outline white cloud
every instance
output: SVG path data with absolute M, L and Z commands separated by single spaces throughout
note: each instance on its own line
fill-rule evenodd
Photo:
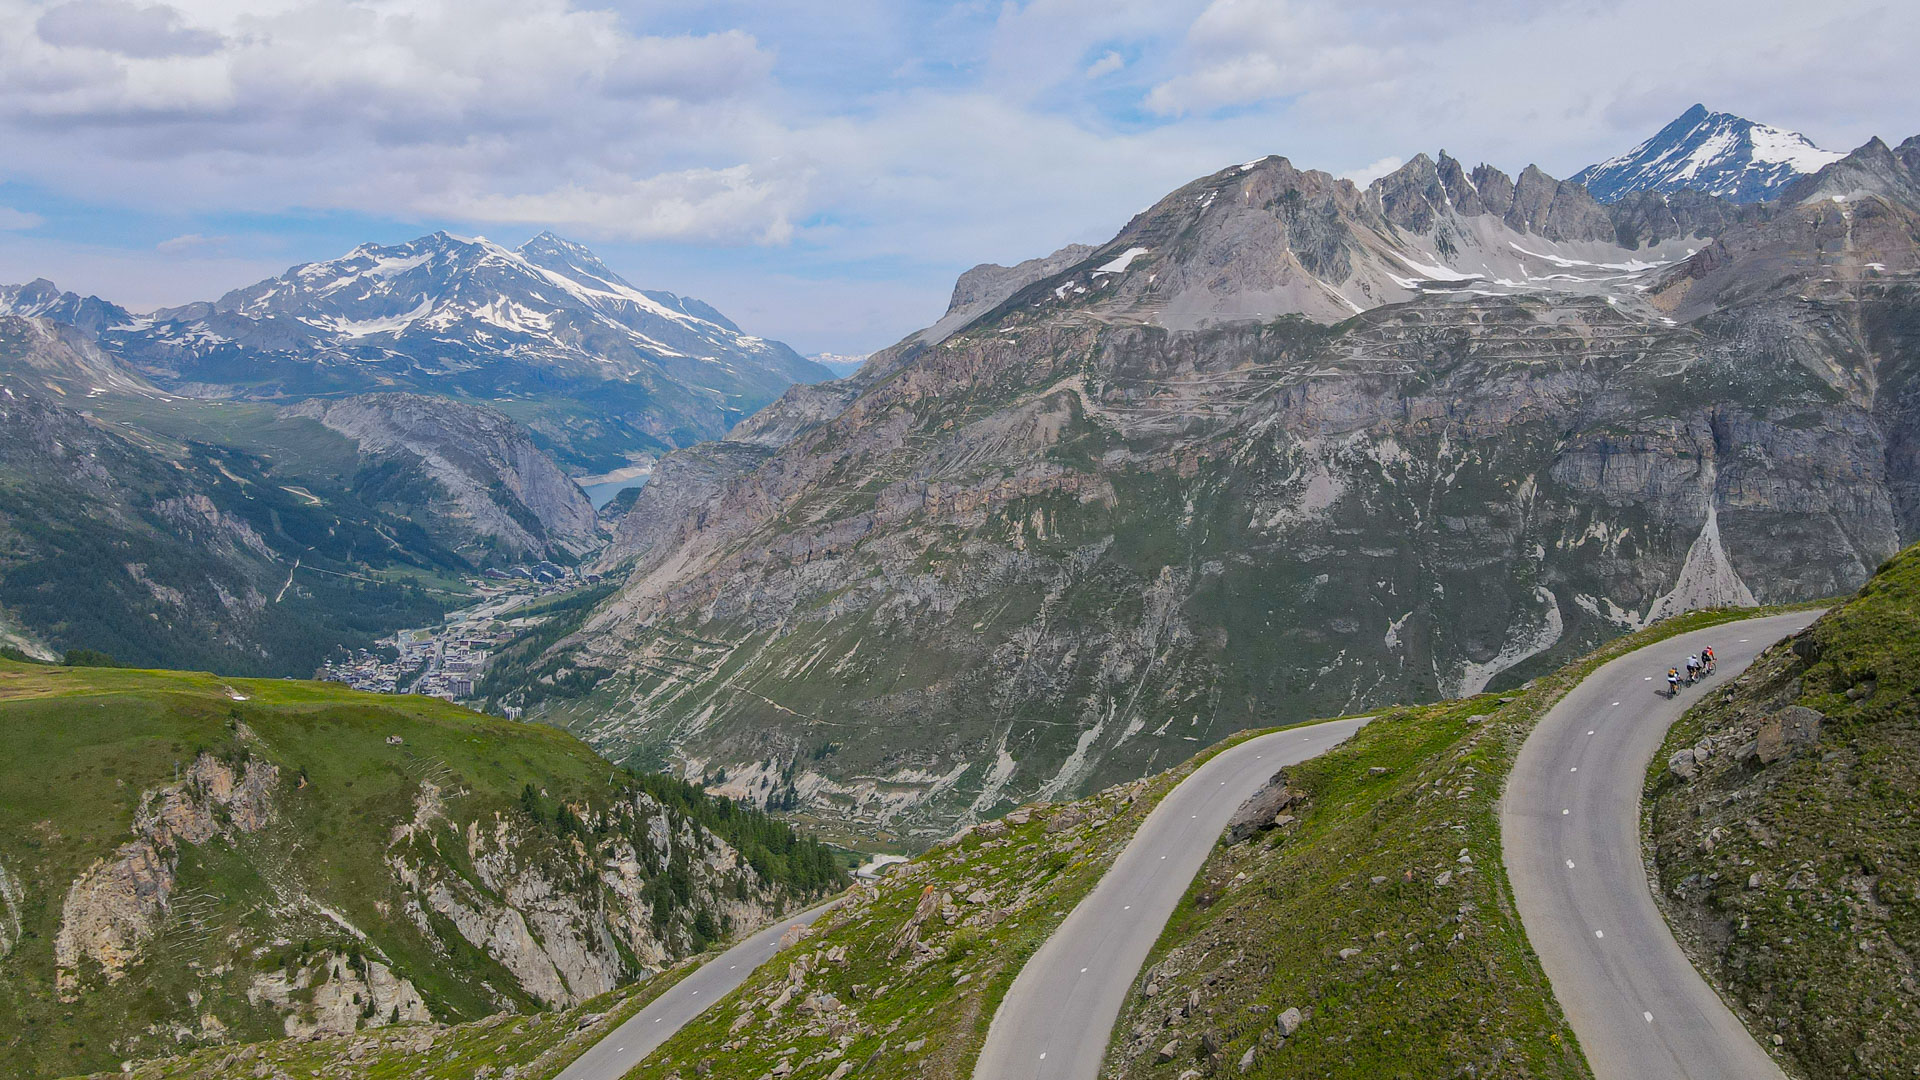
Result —
M 1227 106 L 1252 104 L 1340 84 L 1390 77 L 1396 66 L 1396 50 L 1355 31 L 1332 5 L 1303 3 L 1292 0 L 1214 0 L 1187 31 L 1187 69 L 1154 87 L 1147 97 L 1148 107 L 1163 114 L 1179 114 Z
M 745 241 L 774 244 L 787 242 L 793 235 L 792 217 L 805 179 L 756 177 L 750 167 L 743 165 L 724 169 L 696 169 L 642 178 L 606 177 L 592 184 L 571 183 L 546 192 L 511 195 L 482 194 L 443 201 L 441 209 L 458 217 L 487 222 L 529 223 L 585 230 L 587 234 L 630 240 L 672 240 Z
M 92 49 L 132 58 L 150 58 L 205 55 L 221 48 L 220 35 L 187 25 L 179 11 L 166 5 L 130 3 L 125 0 L 71 0 L 43 11 L 35 24 L 37 35 L 50 45 Z
M 40 215 L 0 206 L 0 230 L 9 231 L 33 229 L 43 224 L 43 219 Z
M 225 237 L 212 237 L 199 233 L 189 233 L 176 236 L 155 244 L 155 250 L 163 254 L 173 255 L 217 249 L 225 244 Z
M 1336 174 L 1341 179 L 1346 179 L 1361 187 L 1365 187 L 1377 179 L 1393 172 L 1404 164 L 1403 158 L 1395 156 L 1386 156 L 1356 169 Z
M 1831 0 L 1814 10 L 1792 0 L 1277 0 L 1003 0 L 926 9 L 871 0 L 733 0 L 601 10 L 582 0 L 0 0 L 0 180 L 134 218 L 149 214 L 136 246 L 162 289 L 196 288 L 220 268 L 332 256 L 344 247 L 280 248 L 249 231 L 215 251 L 188 240 L 233 228 L 215 215 L 332 212 L 391 224 L 388 240 L 417 222 L 557 229 L 629 248 L 633 277 L 674 289 L 663 252 L 724 247 L 684 272 L 730 313 L 760 303 L 769 315 L 827 335 L 836 281 L 849 310 L 884 295 L 903 333 L 934 317 L 952 276 L 975 261 L 1014 262 L 1070 241 L 1103 241 L 1135 211 L 1189 178 L 1270 153 L 1366 178 L 1400 159 L 1445 147 L 1470 164 L 1486 159 L 1512 172 L 1533 160 L 1558 176 L 1634 144 L 1695 100 L 1801 130 L 1839 150 L 1877 133 L 1897 140 L 1920 114 L 1908 43 L 1920 38 L 1920 5 Z M 16 223 L 0 243 L 8 266 L 36 235 Z M 813 347 L 855 352 L 880 341 L 815 339 Z M 804 301 L 782 302 L 779 291 L 804 279 Z M 174 263 L 198 258 L 196 276 L 170 273 Z M 101 280 L 130 280 L 129 260 Z M 72 265 L 106 266 L 98 251 Z
M 1093 80 L 1120 70 L 1125 67 L 1125 59 L 1116 51 L 1109 50 L 1085 69 L 1084 76 L 1089 80 Z

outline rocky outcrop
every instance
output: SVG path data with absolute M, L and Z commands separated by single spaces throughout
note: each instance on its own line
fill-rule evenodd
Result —
M 1237 810 L 1228 823 L 1225 832 L 1228 844 L 1237 844 L 1262 831 L 1290 823 L 1298 816 L 1287 812 L 1297 809 L 1306 797 L 1306 793 L 1288 784 L 1284 772 L 1277 772 Z
M 1742 203 L 1688 189 L 1673 192 L 1644 191 L 1628 195 L 1604 206 L 1613 224 L 1617 244 L 1630 250 L 1656 246 L 1669 239 L 1690 239 L 1709 240 L 1736 226 L 1769 220 L 1776 210 L 1773 203 Z
M 438 793 L 423 788 L 413 823 L 397 831 L 387 864 L 409 895 L 408 905 L 427 933 L 429 912 L 447 921 L 466 942 L 498 963 L 526 995 L 546 1006 L 563 1008 L 613 990 L 646 969 L 658 970 L 693 947 L 692 912 L 705 911 L 714 926 L 756 926 L 774 916 L 781 906 L 767 887 L 749 883 L 751 872 L 732 847 L 643 794 L 605 811 L 582 810 L 582 826 L 570 843 L 557 849 L 523 816 L 505 814 L 467 822 L 461 836 L 468 873 L 457 870 L 438 855 L 439 830 L 450 827 L 438 808 Z M 671 916 L 654 881 L 671 870 L 686 874 L 689 895 L 679 916 Z
M 0 379 L 8 380 L 8 392 L 60 399 L 82 400 L 108 392 L 146 398 L 159 396 L 159 390 L 121 361 L 102 350 L 87 331 L 56 318 L 61 314 L 88 321 L 80 313 L 51 306 L 32 291 L 41 281 L 15 291 L 15 312 L 50 312 L 46 315 L 8 314 L 7 288 L 0 286 Z
M 269 761 L 247 757 L 237 766 L 204 753 L 196 758 L 181 781 L 144 793 L 133 823 L 134 838 L 76 878 L 67 891 L 54 952 L 58 989 L 63 1000 L 76 1000 L 86 978 L 96 971 L 109 982 L 118 981 L 140 957 L 144 946 L 161 928 L 171 910 L 180 845 L 202 845 L 217 837 L 258 831 L 272 819 L 272 794 L 280 770 Z
M 254 975 L 247 997 L 253 1005 L 265 1005 L 285 1014 L 285 1034 L 296 1039 L 351 1035 L 361 1029 L 376 1029 L 391 1025 L 431 1023 L 433 1018 L 423 998 L 410 981 L 397 977 L 386 963 L 324 951 L 309 963 Z
M 441 530 L 476 538 L 517 557 L 578 556 L 597 544 L 597 520 L 588 497 L 534 442 L 526 430 L 496 409 L 415 394 L 369 394 L 331 401 L 317 399 L 284 409 L 284 415 L 311 418 L 354 440 L 364 454 L 415 462 L 446 495 L 429 522 Z
M 1754 305 L 1837 304 L 1892 298 L 1910 286 L 1920 264 L 1920 174 L 1901 156 L 1876 137 L 1838 162 L 1788 185 L 1765 219 L 1744 221 L 1720 233 L 1713 242 L 1653 280 L 1649 296 L 1654 305 L 1683 321 L 1722 316 L 1728 309 Z
M 1054 275 L 1090 257 L 1096 249 L 1088 245 L 1069 244 L 1045 257 L 1026 260 L 1010 267 L 989 263 L 977 265 L 961 275 L 956 282 L 947 311 L 939 321 L 918 336 L 927 345 L 936 345 L 1032 283 Z
M 0 863 L 0 962 L 4 962 L 18 946 L 24 929 L 22 910 L 25 903 L 25 893 L 20 883 L 9 871 L 4 863 Z

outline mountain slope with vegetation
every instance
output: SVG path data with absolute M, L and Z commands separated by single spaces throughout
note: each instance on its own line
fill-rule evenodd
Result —
M 546 558 L 572 562 L 602 543 L 589 500 L 514 421 L 486 407 L 417 395 L 367 395 L 302 409 L 185 399 L 162 392 L 73 328 L 42 319 L 0 316 L 0 622 L 8 639 L 41 655 L 88 647 L 140 665 L 202 668 L 240 675 L 309 675 L 335 649 L 365 648 L 393 629 L 432 624 L 466 592 L 460 576 L 485 566 Z
M 1748 612 L 1690 613 L 1627 637 L 1509 694 L 1388 710 L 1327 755 L 1277 774 L 1283 818 L 1271 826 L 1272 809 L 1218 846 L 1162 939 L 1118 1025 L 1106 1075 L 1411 1076 L 1590 1076 L 1513 911 L 1500 860 L 1497 802 L 1506 771 L 1535 720 L 1591 670 L 1622 652 Z M 690 1024 L 629 1076 L 962 1078 L 970 1076 L 994 1010 L 1021 967 L 1096 883 L 1163 795 L 1213 753 L 1208 750 L 1177 768 L 1068 803 L 1032 805 L 970 827 L 853 895 L 705 1015 Z
M 0 1076 L 37 1077 L 88 1071 L 206 1044 L 350 1034 L 362 1029 L 570 1006 L 633 982 L 729 933 L 767 920 L 845 882 L 833 853 L 761 814 L 708 798 L 679 780 L 615 770 L 562 732 L 490 718 L 430 699 L 380 697 L 320 684 L 0 662 L 0 1060 Z
M 1752 614 L 1724 610 L 1688 614 L 1622 638 L 1511 693 L 1386 711 L 1341 747 L 1278 775 L 1285 798 L 1278 824 L 1262 822 L 1218 846 L 1159 942 L 1109 1042 L 1107 1075 L 1128 1078 L 1175 1078 L 1187 1070 L 1260 1077 L 1374 1077 L 1378 1076 L 1583 1077 L 1591 1075 L 1515 913 L 1502 859 L 1498 804 L 1513 760 L 1537 720 L 1598 665 L 1662 638 Z
M 1777 1047 L 1805 1078 L 1913 1077 L 1920 1069 L 1920 808 L 1920 548 L 1910 548 L 1885 565 L 1856 596 L 1756 662 L 1720 696 L 1695 708 L 1673 728 L 1649 778 L 1648 841 L 1658 880 L 1658 899 L 1684 948 L 1756 1037 Z
M 861 883 L 845 901 L 717 1006 L 687 1026 L 628 1076 L 696 1075 L 725 1080 L 753 1080 L 768 1075 L 956 1080 L 969 1076 L 996 1008 L 1022 966 L 1098 881 L 1162 797 L 1212 753 L 1211 749 L 1176 768 L 1075 802 L 1025 807 L 972 828 L 876 881 Z
M 1042 273 L 965 324 L 876 353 L 852 379 L 796 389 L 716 442 L 665 457 L 599 564 L 625 581 L 541 666 L 610 672 L 589 695 L 545 702 L 541 717 L 582 732 L 610 755 L 664 763 L 731 796 L 794 806 L 857 832 L 923 844 L 1025 801 L 1058 799 L 1156 771 L 1236 729 L 1514 686 L 1650 622 L 1693 608 L 1796 601 L 1851 590 L 1920 530 L 1913 485 L 1920 407 L 1909 345 L 1920 304 L 1920 205 L 1907 152 L 1875 142 L 1803 181 L 1797 200 L 1713 219 L 1719 234 L 1623 248 L 1618 221 L 1574 186 L 1529 169 L 1518 178 L 1423 157 L 1365 190 L 1273 157 L 1223 170 L 1170 193 L 1092 255 Z

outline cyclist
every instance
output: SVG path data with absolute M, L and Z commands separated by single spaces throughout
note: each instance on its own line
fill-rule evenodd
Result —
M 1701 656 L 1705 671 L 1710 675 L 1715 669 L 1715 658 L 1711 646 L 1702 649 Z
M 1677 669 L 1670 668 L 1667 674 L 1668 697 L 1671 698 L 1677 697 L 1680 680 L 1680 675 Z

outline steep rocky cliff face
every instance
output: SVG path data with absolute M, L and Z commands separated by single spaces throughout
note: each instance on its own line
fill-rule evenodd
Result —
M 312 418 L 353 440 L 362 452 L 377 459 L 394 459 L 419 468 L 445 495 L 428 508 L 427 524 L 457 547 L 477 539 L 512 557 L 576 557 L 599 545 L 597 519 L 587 495 L 535 444 L 526 430 L 495 409 L 416 394 L 369 394 L 331 401 L 316 399 L 286 409 L 286 415 Z
M 553 713 L 609 751 L 669 760 L 718 791 L 838 817 L 863 830 L 929 837 L 1023 799 L 1057 797 L 1163 766 L 1197 742 L 1240 728 L 1512 684 L 1618 633 L 1687 607 L 1805 598 L 1852 588 L 1912 533 L 1914 242 L 1897 176 L 1878 194 L 1668 224 L 1686 235 L 1628 251 L 1618 222 L 1577 188 L 1528 169 L 1517 181 L 1443 157 L 1417 161 L 1366 190 L 1273 158 L 1223 171 L 1173 193 L 1089 258 L 1030 284 L 935 346 L 918 337 L 872 359 L 855 378 L 775 402 L 733 443 L 667 458 L 630 513 L 607 564 L 627 567 L 628 582 L 566 647 L 617 673 L 594 697 Z M 1718 283 L 1756 275 L 1780 260 L 1796 284 L 1746 290 Z M 1830 170 L 1880 170 L 1901 157 L 1867 148 Z M 1842 204 L 1854 215 L 1851 234 L 1819 223 Z
M 423 700 L 387 700 L 312 684 L 220 681 L 211 677 L 41 668 L 0 661 L 0 714 L 10 734 L 0 767 L 0 1077 L 66 1075 L 211 1042 L 349 1034 L 359 1029 L 572 1005 L 642 978 L 732 930 L 755 927 L 834 882 L 831 856 L 763 818 L 703 799 L 675 781 L 614 771 L 573 738 Z

